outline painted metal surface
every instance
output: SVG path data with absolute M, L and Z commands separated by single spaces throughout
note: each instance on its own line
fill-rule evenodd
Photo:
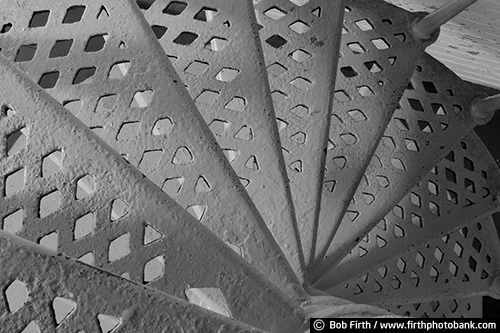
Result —
M 53 250 L 169 294 L 185 299 L 187 290 L 194 288 L 218 288 L 233 318 L 272 332 L 289 332 L 302 327 L 305 315 L 302 310 L 211 232 L 131 165 L 82 123 L 2 57 L 0 57 L 0 72 L 3 84 L 0 94 L 2 116 L 0 122 L 2 156 L 0 160 L 1 188 L 0 207 L 3 229 Z M 47 168 L 51 156 L 59 152 L 61 157 L 56 169 Z M 22 136 L 19 129 L 24 129 L 24 140 L 19 140 Z
M 489 216 L 455 231 L 410 252 L 399 256 L 395 259 L 387 262 L 359 278 L 350 281 L 343 287 L 331 292 L 339 297 L 345 297 L 355 302 L 367 303 L 384 307 L 406 304 L 428 302 L 435 302 L 479 296 L 488 295 L 498 298 L 500 256 L 497 251 L 499 243 L 493 220 Z
M 457 76 L 438 61 L 426 54 L 416 66 L 416 70 L 400 102 L 400 107 L 387 127 L 358 188 L 355 193 L 345 215 L 316 276 L 320 275 L 336 264 L 404 197 L 427 172 L 446 156 L 452 147 L 459 142 L 476 125 L 476 121 L 470 116 L 470 108 L 478 94 Z M 490 185 L 496 188 L 496 182 Z
M 255 206 L 237 177 L 158 42 L 135 1 L 48 1 L 24 0 L 5 2 L 0 18 L 1 24 L 12 24 L 12 28 L 0 36 L 2 54 L 15 63 L 54 97 L 122 155 L 131 164 L 138 167 L 146 176 L 238 252 L 255 267 L 292 297 L 300 298 L 301 290 L 298 280 Z
M 395 206 L 358 244 L 349 255 L 343 258 L 330 277 L 322 282 L 329 281 L 330 288 L 349 280 L 353 277 L 362 275 L 367 271 L 379 266 L 384 262 L 399 255 L 424 245 L 432 239 L 438 238 L 466 224 L 494 213 L 498 208 L 497 194 L 500 189 L 500 174 L 495 162 L 477 136 L 473 132 L 461 142 L 425 177 L 418 183 L 404 199 Z
M 382 1 L 364 0 L 348 2 L 345 15 L 337 82 L 330 129 L 322 201 L 314 263 L 310 269 L 315 271 L 325 254 L 332 257 L 328 248 L 339 227 L 372 156 L 411 77 L 417 62 L 423 53 L 424 47 L 433 40 L 423 42 L 413 37 L 410 23 L 424 15 L 411 13 Z
M 474 298 L 455 299 L 411 304 L 395 305 L 389 308 L 390 311 L 396 314 L 413 317 L 414 318 L 482 318 L 483 301 L 482 297 L 472 297 Z
M 149 5 L 142 5 L 144 14 L 169 58 L 186 86 L 205 120 L 265 221 L 298 276 L 303 280 L 305 273 L 298 236 L 294 208 L 283 158 L 275 116 L 255 17 L 251 0 L 238 1 L 226 0 L 191 0 L 179 3 L 177 11 L 170 0 L 161 0 Z M 191 35 L 194 40 L 188 39 Z
M 250 326 L 206 310 L 182 300 L 157 291 L 153 289 L 91 267 L 76 260 L 50 254 L 42 247 L 30 244 L 19 238 L 0 232 L 0 287 L 3 292 L 0 296 L 0 326 L 4 332 L 47 332 L 64 331 L 79 332 L 83 331 L 105 333 L 117 331 L 122 332 L 232 332 L 264 332 Z
M 263 0 L 254 5 L 261 25 L 260 33 L 278 125 L 298 223 L 298 228 L 306 265 L 313 255 L 320 204 L 330 118 L 335 82 L 344 4 L 344 0 L 313 0 L 309 1 Z
M 500 44 L 498 40 L 500 29 L 498 22 L 500 18 L 500 3 L 496 0 L 480 0 L 441 28 L 440 38 L 436 43 L 429 47 L 427 51 L 442 62 L 465 80 L 486 86 L 500 89 Z M 432 11 L 450 0 L 386 0 L 389 2 L 411 11 Z

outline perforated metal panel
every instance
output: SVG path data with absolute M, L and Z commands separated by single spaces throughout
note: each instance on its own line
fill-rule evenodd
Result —
M 471 298 L 436 301 L 421 303 L 402 305 L 395 305 L 388 309 L 394 313 L 400 315 L 408 316 L 416 318 L 482 318 L 482 311 L 483 305 L 482 297 L 475 297 Z
M 415 303 L 435 301 L 485 295 L 499 297 L 498 291 L 499 279 L 500 257 L 497 251 L 499 244 L 495 226 L 490 216 L 481 219 L 428 244 L 406 254 L 398 255 L 395 259 L 385 262 L 380 266 L 359 278 L 348 282 L 347 287 L 342 290 L 338 287 L 332 293 L 340 297 L 352 294 L 348 298 L 356 302 L 363 302 L 367 301 L 372 304 L 381 305 Z
M 2 290 L 0 306 L 0 324 L 4 332 L 51 332 L 60 331 L 83 332 L 81 331 L 105 333 L 117 330 L 121 332 L 156 332 L 160 331 L 179 332 L 183 331 L 202 332 L 264 332 L 257 329 L 195 306 L 177 298 L 158 292 L 151 288 L 145 287 L 75 261 L 49 254 L 43 250 L 21 242 L 0 232 L 0 261 L 2 268 L 0 272 L 0 285 Z
M 4 55 L 15 63 L 54 97 L 76 115 L 88 126 L 165 192 L 171 196 L 199 220 L 207 226 L 286 292 L 295 297 L 300 293 L 297 279 L 260 215 L 212 135 L 135 2 L 111 0 L 101 1 L 24 1 L 6 1 L 0 17 L 1 24 L 12 23 L 12 29 L 0 36 Z
M 406 86 L 424 49 L 431 41 L 421 41 L 416 39 L 411 32 L 411 23 L 422 16 L 422 13 L 412 13 L 382 1 L 365 0 L 347 2 L 338 69 L 338 82 L 336 87 L 330 131 L 319 227 L 315 258 L 317 262 L 323 258 L 333 237 L 337 230 L 375 150 Z
M 318 272 L 320 274 L 336 263 L 391 210 L 437 162 L 448 153 L 450 148 L 464 137 L 476 124 L 470 115 L 470 107 L 477 95 L 469 86 L 443 65 L 429 55 L 425 55 L 416 67 L 416 71 L 401 100 L 401 108 L 396 111 L 392 120 L 383 134 L 382 139 L 368 167 L 329 249 L 327 256 Z M 469 185 L 460 180 L 460 193 Z M 488 164 L 485 168 L 492 168 Z M 491 186 L 496 187 L 494 181 Z
M 271 95 L 274 101 L 281 142 L 296 211 L 299 232 L 306 263 L 310 261 L 313 254 L 320 204 L 328 132 L 335 80 L 343 13 L 344 1 L 318 0 L 304 1 L 290 0 L 262 0 L 255 5 L 259 23 L 262 27 L 260 32 L 271 88 Z
M 2 133 L 0 166 L 1 184 L 0 210 L 2 214 L 3 229 L 56 251 L 178 297 L 186 298 L 187 288 L 217 288 L 226 302 L 228 309 L 234 318 L 270 331 L 287 332 L 302 325 L 304 319 L 301 310 L 274 286 L 218 238 L 132 166 L 48 95 L 0 56 L 0 73 L 2 77 L 0 133 Z
M 265 66 L 251 0 L 238 1 L 226 0 L 196 1 L 192 0 L 176 4 L 168 0 L 155 1 L 151 6 L 142 5 L 145 16 L 181 78 L 186 85 L 197 106 L 218 142 L 274 236 L 299 276 L 303 278 L 304 272 L 299 241 L 296 229 L 295 215 L 279 138 Z

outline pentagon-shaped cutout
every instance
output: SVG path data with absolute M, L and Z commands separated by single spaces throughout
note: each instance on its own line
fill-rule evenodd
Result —
M 224 135 L 226 131 L 230 124 L 228 122 L 221 120 L 216 120 L 218 119 L 214 120 L 210 123 L 209 127 L 214 135 L 216 136 L 220 136 Z
M 216 76 L 216 80 L 223 82 L 230 82 L 234 80 L 238 75 L 240 72 L 238 69 L 223 67 Z
M 54 313 L 56 324 L 59 325 L 72 314 L 76 311 L 77 305 L 74 301 L 61 297 L 57 297 L 52 301 L 52 306 Z
M 109 38 L 109 34 L 98 34 L 100 35 L 95 35 L 90 37 L 85 47 L 85 52 L 96 52 L 100 51 L 104 48 L 106 43 Z
M 162 233 L 152 226 L 148 224 L 145 225 L 143 243 L 144 245 L 148 245 L 164 237 L 163 233 Z
M 42 11 L 34 11 L 28 26 L 29 28 L 44 27 L 48 22 L 50 11 L 46 10 Z
M 299 63 L 305 62 L 305 61 L 309 60 L 312 56 L 310 53 L 302 49 L 299 49 L 294 51 L 288 56 L 291 58 L 295 61 Z
M 220 94 L 220 92 L 211 90 L 205 90 L 197 96 L 195 100 L 196 103 L 199 103 L 207 105 L 212 105 Z
M 75 221 L 74 234 L 74 240 L 78 240 L 94 232 L 96 225 L 94 213 L 90 212 L 82 216 Z
M 38 325 L 35 321 L 31 321 L 24 329 L 21 333 L 41 333 L 41 331 Z
M 103 314 L 98 314 L 97 317 L 101 333 L 111 333 L 115 332 L 117 328 L 121 325 L 122 321 L 121 318 Z
M 29 293 L 26 284 L 16 279 L 5 289 L 5 297 L 7 302 L 8 308 L 11 313 L 14 313 L 21 309 L 28 300 Z
M 232 318 L 232 316 L 225 299 L 221 291 L 217 288 L 192 288 L 186 290 L 185 293 L 188 300 L 191 303 L 199 306 L 227 317 Z
M 82 68 L 77 71 L 72 83 L 75 85 L 78 84 L 85 84 L 89 83 L 93 81 L 93 76 L 95 75 L 97 68 L 95 67 L 84 67 L 86 68 Z
M 180 45 L 188 46 L 195 42 L 195 41 L 199 36 L 196 34 L 191 32 L 183 31 L 185 32 L 181 32 L 173 41 L 173 43 Z
M 140 127 L 140 123 L 138 122 L 127 122 L 123 124 L 122 125 L 118 133 L 117 132 L 116 140 L 119 141 L 123 141 L 128 140 L 134 138 L 138 135 Z
M 59 236 L 58 232 L 53 232 L 47 235 L 46 235 L 39 240 L 39 244 L 44 247 L 55 252 L 57 252 L 58 246 L 58 240 Z
M 4 217 L 2 229 L 7 232 L 12 234 L 16 234 L 17 233 L 23 229 L 23 224 L 25 213 L 23 209 L 19 209 Z
M 274 20 L 278 20 L 285 16 L 286 16 L 287 13 L 283 10 L 277 7 L 273 7 L 269 9 L 265 11 L 264 10 L 264 15 Z
M 130 107 L 133 108 L 144 108 L 149 106 L 152 101 L 154 95 L 154 91 L 150 89 L 142 91 L 139 91 L 135 93 L 132 101 Z
M 80 22 L 84 14 L 86 7 L 81 5 L 77 5 L 79 6 L 73 6 L 69 7 L 64 18 L 62 23 L 65 24 L 70 24 Z
M 144 152 L 140 161 L 138 167 L 141 170 L 150 170 L 156 168 L 159 162 L 163 155 L 163 150 L 159 149 L 157 150 L 149 150 Z
M 4 196 L 8 196 L 6 197 L 12 196 L 18 193 L 24 189 L 25 183 L 25 169 L 23 168 L 13 172 L 5 177 L 4 190 Z
M 182 188 L 183 182 L 184 184 L 185 178 L 183 177 L 178 177 L 174 178 L 170 178 L 166 179 L 162 186 L 162 191 L 164 192 L 170 196 L 174 196 L 179 194 Z
M 147 283 L 158 279 L 162 276 L 163 276 L 165 269 L 165 260 L 163 256 L 157 256 L 146 263 L 144 267 L 144 282 Z
M 43 218 L 59 210 L 61 203 L 60 192 L 59 190 L 55 190 L 53 191 L 48 193 L 41 197 L 39 205 L 39 218 Z
M 309 25 L 304 22 L 300 20 L 296 21 L 289 26 L 291 30 L 295 31 L 297 33 L 302 34 L 308 32 L 311 28 Z
M 35 56 L 37 49 L 37 44 L 31 44 L 27 45 L 23 45 L 19 48 L 15 58 L 13 62 L 28 62 L 32 60 Z
M 187 207 L 187 209 L 186 210 L 199 221 L 201 221 L 202 220 L 207 208 L 207 206 L 205 205 L 194 205 Z
M 218 37 L 213 37 L 206 45 L 205 43 L 205 48 L 209 50 L 217 52 L 218 51 L 222 51 L 227 45 L 229 43 L 227 39 Z
M 240 111 L 246 106 L 246 101 L 244 98 L 240 97 L 234 97 L 225 105 L 225 109 L 229 109 L 230 110 L 239 112 Z
M 86 175 L 82 177 L 77 181 L 76 194 L 76 199 L 79 200 L 90 196 L 95 193 L 96 189 L 94 177 L 90 175 Z
M 94 265 L 95 257 L 93 253 L 91 252 L 89 252 L 77 259 L 78 261 L 86 264 L 92 266 Z
M 116 63 L 111 67 L 108 76 L 109 79 L 121 79 L 125 77 L 128 73 L 131 67 L 131 62 L 129 61 L 124 61 Z
M 235 160 L 239 155 L 240 154 L 238 150 L 232 149 L 224 149 L 222 150 L 224 154 L 230 163 L 233 163 Z
M 186 9 L 187 5 L 187 3 L 178 1 L 172 1 L 164 8 L 162 12 L 165 14 L 176 16 L 180 15 Z
M 195 186 L 195 192 L 198 193 L 205 193 L 210 191 L 211 189 L 211 187 L 209 183 L 204 176 L 199 176 Z
M 64 101 L 62 105 L 70 112 L 74 115 L 77 116 L 80 112 L 83 105 L 83 101 L 78 99 L 74 100 L 72 100 Z
M 347 159 L 345 157 L 341 156 L 333 158 L 333 161 L 338 168 L 340 169 L 344 169 L 347 164 Z
M 131 234 L 127 233 L 120 236 L 112 241 L 111 242 L 109 246 L 108 259 L 111 263 L 122 258 L 130 254 L 130 235 Z
M 200 21 L 205 22 L 209 22 L 213 20 L 218 11 L 215 9 L 210 8 L 206 7 L 203 7 L 194 17 L 194 19 Z
M 129 205 L 123 200 L 121 199 L 116 199 L 112 201 L 111 208 L 110 220 L 113 222 L 118 220 L 124 217 L 129 213 L 130 209 Z
M 253 136 L 253 131 L 251 127 L 245 125 L 236 133 L 235 138 L 246 141 L 249 141 L 253 140 L 254 134 Z
M 267 67 L 267 71 L 269 74 L 274 76 L 277 77 L 281 76 L 283 74 L 289 70 L 284 66 L 279 63 L 275 63 Z
M 174 125 L 171 119 L 169 118 L 161 118 L 156 121 L 153 127 L 152 131 L 152 135 L 156 136 L 163 135 L 169 135 L 172 130 Z
M 27 146 L 28 136 L 28 130 L 25 126 L 7 135 L 6 150 L 7 156 L 12 156 L 18 153 L 23 150 Z
M 190 163 L 194 160 L 193 154 L 191 152 L 188 148 L 184 146 L 185 147 L 179 147 L 176 151 L 173 158 L 172 163 L 178 165 L 182 165 Z
M 193 75 L 197 75 L 202 74 L 208 69 L 209 65 L 209 63 L 197 60 L 196 60 L 191 63 L 188 66 L 185 70 L 185 72 Z

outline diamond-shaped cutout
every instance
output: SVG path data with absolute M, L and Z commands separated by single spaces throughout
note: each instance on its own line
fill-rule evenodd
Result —
M 423 228 L 423 221 L 421 217 L 419 215 L 412 213 L 411 216 L 411 220 L 412 224 L 413 224 L 418 227 Z
M 289 55 L 293 60 L 299 63 L 305 62 L 306 61 L 312 57 L 312 55 L 308 52 L 302 49 L 297 49 L 299 50 L 296 50 Z
M 27 146 L 28 135 L 28 131 L 26 127 L 24 127 L 20 129 L 15 131 L 8 135 L 7 134 L 7 139 L 6 148 L 7 156 L 11 156 L 17 154 Z
M 417 142 L 411 139 L 406 139 L 405 137 L 405 142 L 406 148 L 410 151 L 418 152 L 419 150 L 419 146 L 418 148 Z
M 276 77 L 278 77 L 287 72 L 287 68 L 282 65 L 279 63 L 275 63 L 267 67 L 267 69 L 268 73 Z
M 6 176 L 5 179 L 4 196 L 8 196 L 6 197 L 12 196 L 18 193 L 24 189 L 25 183 L 25 169 L 23 168 L 18 170 L 17 170 Z
M 359 20 L 354 23 L 358 26 L 358 27 L 360 30 L 365 31 L 373 30 L 374 28 L 372 24 L 366 19 L 362 19 L 364 20 Z
M 22 230 L 24 217 L 25 214 L 23 209 L 19 209 L 14 212 L 4 217 L 2 229 L 7 232 L 13 234 L 15 234 Z
M 431 201 L 429 201 L 429 211 L 434 215 L 438 216 L 440 215 L 440 211 L 439 206 L 435 203 Z
M 5 296 L 7 301 L 9 312 L 14 313 L 21 309 L 28 299 L 28 290 L 26 284 L 18 280 L 15 280 L 9 285 L 5 291 Z
M 185 178 L 181 177 L 177 177 L 175 178 L 170 178 L 166 179 L 164 183 L 163 182 L 162 191 L 164 192 L 170 196 L 174 196 L 179 194 L 182 188 L 182 186 L 185 180 Z
M 229 43 L 227 39 L 218 37 L 213 37 L 206 45 L 205 43 L 205 48 L 212 51 L 222 51 L 227 45 Z
M 122 323 L 122 319 L 113 316 L 102 314 L 98 314 L 97 317 L 98 320 L 101 333 L 111 333 L 115 331 L 120 325 Z
M 59 325 L 72 314 L 75 312 L 77 305 L 74 301 L 64 298 L 60 297 L 56 297 L 53 301 L 52 303 L 52 307 L 54 312 L 56 323 L 58 325 Z
M 62 151 L 60 150 L 56 150 L 45 157 L 43 158 L 42 165 L 42 174 L 43 178 L 48 177 L 57 172 L 61 170 L 62 166 Z
M 23 45 L 19 48 L 15 58 L 14 61 L 17 62 L 28 62 L 32 60 L 35 56 L 35 54 L 37 50 L 37 44 L 31 44 L 27 45 Z
M 348 111 L 349 116 L 355 121 L 358 122 L 366 121 L 367 119 L 366 115 L 360 110 L 356 109 L 357 110 L 352 110 Z
M 364 97 L 371 97 L 375 95 L 375 94 L 371 88 L 367 86 L 358 86 L 357 89 L 360 95 Z
M 389 43 L 384 39 L 382 38 L 376 38 L 378 39 L 373 39 L 372 42 L 378 50 L 382 50 L 389 49 L 390 47 Z
M 224 82 L 230 82 L 234 80 L 238 75 L 240 71 L 236 69 L 224 67 L 221 70 L 216 76 L 216 80 Z
M 209 65 L 209 63 L 197 60 L 195 60 L 185 69 L 185 73 L 186 72 L 193 75 L 198 75 L 203 73 L 208 69 Z
M 209 90 L 204 90 L 203 92 L 198 95 L 198 97 L 196 97 L 195 102 L 198 103 L 205 104 L 210 106 L 211 105 L 215 102 L 216 98 L 221 94 L 217 91 Z
M 350 133 L 346 133 L 348 134 L 341 134 L 340 137 L 345 144 L 349 146 L 355 145 L 356 144 L 358 140 L 357 137 Z
M 351 43 L 347 44 L 347 45 L 351 51 L 355 54 L 361 54 L 366 52 L 366 50 L 360 43 L 354 42 L 355 43 Z
M 246 101 L 244 98 L 238 97 L 233 97 L 225 106 L 225 108 L 230 110 L 239 112 L 240 111 L 246 106 Z
M 148 224 L 146 224 L 144 231 L 143 245 L 148 245 L 164 237 L 163 233 L 162 233 L 152 226 Z
M 404 273 L 406 269 L 406 265 L 407 265 L 405 261 L 401 258 L 400 257 L 397 261 L 397 266 L 401 273 Z
M 149 89 L 147 90 L 135 92 L 132 102 L 130 106 L 132 108 L 144 108 L 149 106 L 152 100 L 154 95 L 154 91 Z
M 111 242 L 109 246 L 108 258 L 110 262 L 112 262 L 120 259 L 130 254 L 130 234 L 126 234 L 122 235 Z
M 124 61 L 116 63 L 111 67 L 108 77 L 110 78 L 108 79 L 121 79 L 125 77 L 128 73 L 131 67 L 131 62 L 129 61 Z
M 286 15 L 287 13 L 283 10 L 277 7 L 272 7 L 264 12 L 264 15 L 274 20 L 278 20 Z
M 165 14 L 176 16 L 180 15 L 186 8 L 187 7 L 187 3 L 178 1 L 173 1 L 167 5 L 162 12 Z
M 95 219 L 94 214 L 91 212 L 82 216 L 75 221 L 74 236 L 74 240 L 78 240 L 94 232 L 96 224 L 95 223 Z
M 309 25 L 302 21 L 298 20 L 299 21 L 296 21 L 289 26 L 291 30 L 292 30 L 300 34 L 306 33 L 307 32 L 311 29 Z
M 34 11 L 28 27 L 30 28 L 43 27 L 47 24 L 49 18 L 50 12 L 51 11 L 45 10 L 43 11 Z
M 106 43 L 109 38 L 109 34 L 101 34 L 99 35 L 91 36 L 88 41 L 85 47 L 85 52 L 96 52 L 100 51 L 104 48 Z
M 99 98 L 95 111 L 97 113 L 109 112 L 113 110 L 118 99 L 118 95 L 114 94 L 110 94 L 112 95 L 105 95 Z
M 400 226 L 396 225 L 394 228 L 394 233 L 396 237 L 397 238 L 401 238 L 405 237 L 405 232 Z
M 75 85 L 78 84 L 87 84 L 93 81 L 93 78 L 96 72 L 97 68 L 95 67 L 84 67 L 86 68 L 82 68 L 77 71 L 72 83 Z
M 147 283 L 158 279 L 162 276 L 163 276 L 165 268 L 165 260 L 163 256 L 157 256 L 146 263 L 144 267 L 144 282 Z
M 306 90 L 308 89 L 312 86 L 312 82 L 309 80 L 305 78 L 301 77 L 297 77 L 290 82 L 290 84 L 301 90 Z
M 300 118 L 303 118 L 309 114 L 309 109 L 307 106 L 303 105 L 298 105 L 296 106 L 290 110 L 290 114 L 291 113 Z
M 341 72 L 346 78 L 350 78 L 355 77 L 359 75 L 357 71 L 352 67 L 351 66 L 347 66 L 345 67 L 341 67 L 340 70 Z
M 183 32 L 181 32 L 173 41 L 173 43 L 180 45 L 188 46 L 195 42 L 195 41 L 199 36 L 196 34 L 191 32 L 185 31 Z
M 265 40 L 267 44 L 268 44 L 276 49 L 278 49 L 288 43 L 288 42 L 286 39 L 279 35 L 273 35 Z
M 423 81 L 422 80 L 422 84 L 426 92 L 431 93 L 437 94 L 438 92 L 436 87 L 433 82 Z
M 60 201 L 60 192 L 59 190 L 55 190 L 43 196 L 40 200 L 39 213 L 39 218 L 43 218 L 59 210 L 61 202 Z
M 123 200 L 121 199 L 114 199 L 111 205 L 111 211 L 110 220 L 113 222 L 118 220 L 124 217 L 129 213 L 130 209 L 129 205 Z
M 95 191 L 96 190 L 94 177 L 90 175 L 85 175 L 85 176 L 81 178 L 77 181 L 76 194 L 76 199 L 78 200 L 91 196 Z
M 168 135 L 172 130 L 174 125 L 171 119 L 169 118 L 161 118 L 156 121 L 154 125 L 152 130 L 152 134 L 156 136 L 163 135 Z
M 199 221 L 201 221 L 202 220 L 207 208 L 207 206 L 205 205 L 191 205 L 193 206 L 189 206 L 186 210 Z
M 334 94 L 335 99 L 340 102 L 348 102 L 352 99 L 351 98 L 344 90 L 337 90 L 339 91 L 335 91 Z
M 53 232 L 47 235 L 46 235 L 39 240 L 39 244 L 42 246 L 55 252 L 57 252 L 58 247 L 58 243 L 59 237 L 58 232 Z
M 213 20 L 218 11 L 215 9 L 210 8 L 206 7 L 203 7 L 194 17 L 194 19 L 200 21 L 205 22 L 209 22 Z
M 144 152 L 140 162 L 138 166 L 140 170 L 150 170 L 155 169 L 163 155 L 163 150 L 159 149 L 160 150 L 149 150 Z

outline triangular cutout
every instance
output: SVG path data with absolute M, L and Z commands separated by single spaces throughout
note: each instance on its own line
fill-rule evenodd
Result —
M 122 321 L 121 318 L 103 314 L 98 314 L 97 317 L 98 320 L 101 333 L 111 333 L 120 325 Z
M 105 6 L 101 6 L 101 7 L 98 14 L 97 19 L 108 18 L 110 17 L 109 13 L 106 7 Z
M 77 305 L 74 301 L 61 297 L 57 297 L 53 300 L 52 305 L 52 306 L 54 313 L 57 326 L 58 325 L 59 325 L 76 310 L 77 306 Z
M 143 241 L 144 245 L 148 245 L 162 238 L 163 238 L 164 235 L 155 228 L 152 226 L 148 224 L 146 224 L 144 232 L 144 239 Z

